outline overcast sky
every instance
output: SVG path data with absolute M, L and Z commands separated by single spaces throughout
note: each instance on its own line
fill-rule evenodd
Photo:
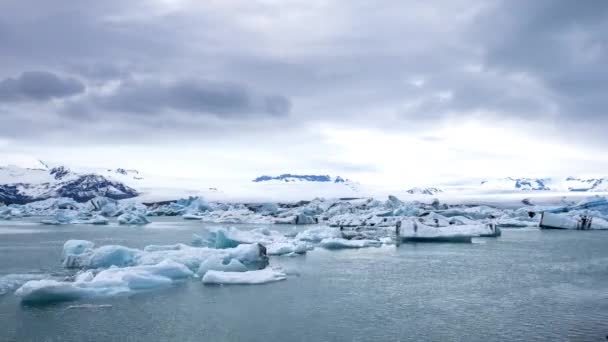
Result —
M 608 175 L 608 1 L 484 0 L 415 1 L 393 0 L 370 1 L 214 0 L 197 1 L 175 0 L 125 1 L 121 0 L 4 0 L 0 2 L 0 156 L 6 160 L 30 155 L 50 162 L 93 167 L 128 167 L 151 173 L 189 177 L 250 179 L 259 175 L 289 172 L 340 175 L 366 183 L 425 184 L 468 178 L 523 176 Z

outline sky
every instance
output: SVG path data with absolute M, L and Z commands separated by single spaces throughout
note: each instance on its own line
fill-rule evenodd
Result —
M 338 175 L 369 184 L 421 185 L 478 178 L 608 175 L 608 114 L 608 1 L 524 0 L 377 1 L 341 0 L 205 0 L 125 0 L 2 0 L 0 6 L 0 165 L 16 159 L 37 158 L 51 163 L 95 167 L 123 167 L 166 176 L 235 179 L 252 179 L 263 174 L 297 173 Z

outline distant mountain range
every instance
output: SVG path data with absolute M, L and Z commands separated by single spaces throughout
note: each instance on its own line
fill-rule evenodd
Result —
M 322 182 L 345 183 L 350 181 L 339 176 L 335 177 L 332 177 L 328 175 L 305 175 L 287 174 L 283 174 L 278 176 L 269 176 L 265 175 L 255 178 L 252 182 L 266 182 L 270 181 L 293 182 Z
M 481 190 L 486 191 L 549 191 L 572 192 L 604 192 L 608 191 L 608 178 L 582 178 L 568 177 L 564 179 L 552 178 L 515 178 L 507 177 L 482 181 L 480 185 Z
M 433 195 L 444 192 L 441 189 L 433 187 L 428 187 L 422 188 L 418 187 L 414 187 L 406 191 L 408 194 L 417 195 Z
M 21 204 L 56 197 L 68 197 L 80 202 L 86 201 L 97 196 L 103 196 L 114 199 L 122 199 L 136 197 L 138 192 L 117 179 L 113 179 L 113 174 L 117 178 L 138 175 L 138 171 L 132 170 L 128 171 L 123 169 L 109 170 L 103 175 L 92 173 L 80 173 L 74 172 L 64 166 L 50 167 L 41 162 L 38 168 L 22 168 L 14 166 L 0 167 L 0 202 L 7 204 Z
M 219 191 L 215 183 L 200 182 L 188 180 L 171 184 L 171 179 L 145 178 L 138 170 L 122 168 L 111 169 L 73 170 L 64 166 L 49 166 L 41 161 L 23 166 L 0 166 L 0 202 L 7 204 L 21 204 L 54 197 L 67 197 L 83 202 L 97 196 L 103 196 L 115 199 L 125 199 L 139 196 L 142 200 L 174 200 L 186 196 L 201 196 L 226 199 L 243 198 L 272 198 L 280 199 L 289 198 L 295 200 L 318 197 L 350 197 L 373 196 L 379 193 L 388 193 L 390 189 L 379 190 L 339 176 L 284 173 L 277 176 L 264 175 L 256 178 L 250 182 L 236 183 L 232 181 L 221 185 L 227 187 L 226 191 Z M 404 191 L 408 194 L 414 195 L 437 196 L 449 193 L 464 192 L 477 193 L 552 192 L 608 192 L 608 178 L 519 178 L 507 177 L 441 187 L 415 187 Z M 395 187 L 394 194 L 404 193 Z
M 340 176 L 320 175 L 302 175 L 286 173 L 276 176 L 263 175 L 252 180 L 252 182 L 260 185 L 265 184 L 279 186 L 285 190 L 292 189 L 296 191 L 309 191 L 316 192 L 322 189 L 325 189 L 327 194 L 332 193 L 345 195 L 351 195 L 360 192 L 359 183 L 347 179 Z M 288 188 L 287 185 L 293 185 Z

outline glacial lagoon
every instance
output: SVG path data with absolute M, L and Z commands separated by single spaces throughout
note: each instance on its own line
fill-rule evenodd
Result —
M 22 303 L 14 293 L 23 280 L 49 277 L 62 278 L 75 273 L 61 266 L 62 245 L 69 239 L 91 240 L 98 246 L 116 244 L 140 249 L 146 246 L 191 242 L 193 236 L 213 225 L 176 218 L 152 218 L 152 223 L 142 227 L 122 226 L 112 223 L 106 226 L 76 225 L 42 226 L 32 218 L 0 222 L 0 341 L 392 341 L 496 341 L 515 340 L 538 341 L 603 341 L 608 333 L 608 231 L 575 231 L 539 230 L 535 228 L 504 229 L 500 238 L 475 238 L 472 244 L 407 244 L 344 250 L 328 250 L 318 247 L 301 256 L 270 256 L 270 266 L 282 269 L 287 275 L 287 280 L 261 285 L 205 285 L 197 278 L 186 279 L 164 288 L 99 298 L 83 298 L 73 301 L 42 304 Z M 290 232 L 294 226 L 222 225 L 247 230 L 263 227 Z

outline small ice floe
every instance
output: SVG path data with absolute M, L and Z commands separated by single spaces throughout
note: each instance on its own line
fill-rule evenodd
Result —
M 438 242 L 461 243 L 472 243 L 472 236 L 479 236 L 477 230 L 480 229 L 476 226 L 459 226 L 437 227 L 428 226 L 412 220 L 410 221 L 404 221 L 400 228 L 398 238 L 403 242 Z
M 76 309 L 93 309 L 91 310 L 100 309 L 107 309 L 112 308 L 112 304 L 90 304 L 85 303 L 85 304 L 70 305 L 65 309 L 69 310 Z
M 145 265 L 120 268 L 114 267 L 106 269 L 91 277 L 92 273 L 84 273 L 72 282 L 47 279 L 28 281 L 14 293 L 27 303 L 45 303 L 77 300 L 83 298 L 110 296 L 133 291 L 154 289 L 171 285 L 176 280 L 189 277 L 194 274 L 182 264 L 167 260 L 155 265 Z
M 119 224 L 124 225 L 144 225 L 150 223 L 150 222 L 143 213 L 139 213 L 134 211 L 124 213 L 117 218 Z
M 204 217 L 205 216 L 189 213 L 182 215 L 182 218 L 185 220 L 202 220 Z
M 270 268 L 266 268 L 261 270 L 248 271 L 244 272 L 233 272 L 215 271 L 211 270 L 207 272 L 202 279 L 203 284 L 218 284 L 249 285 L 262 284 L 279 281 L 287 279 L 287 277 L 284 272 Z
M 41 280 L 49 276 L 45 274 L 8 274 L 6 275 L 0 275 L 0 295 L 3 295 L 14 290 L 30 280 Z
M 336 228 L 324 227 L 314 227 L 316 228 L 311 228 L 301 232 L 296 235 L 295 238 L 297 240 L 312 242 L 319 242 L 324 239 L 333 238 L 337 238 L 341 237 L 340 231 Z
M 286 255 L 291 255 L 304 254 L 313 247 L 309 246 L 306 242 L 300 241 L 294 241 L 292 242 L 280 242 L 272 243 L 267 246 L 267 254 L 271 256 Z
M 202 262 L 199 267 L 196 273 L 200 276 L 204 276 L 207 272 L 212 271 L 237 272 L 244 272 L 248 271 L 248 268 L 238 260 L 233 258 L 218 256 L 211 256 Z
M 599 215 L 594 216 L 591 214 L 586 212 L 572 211 L 574 212 L 560 213 L 543 212 L 539 226 L 543 229 L 559 229 L 582 230 L 601 230 L 608 229 L 608 221 L 599 217 Z
M 357 248 L 376 247 L 380 247 L 382 244 L 382 242 L 377 240 L 369 240 L 365 239 L 361 240 L 351 240 L 340 238 L 327 238 L 320 241 L 320 246 L 327 249 L 350 249 Z

